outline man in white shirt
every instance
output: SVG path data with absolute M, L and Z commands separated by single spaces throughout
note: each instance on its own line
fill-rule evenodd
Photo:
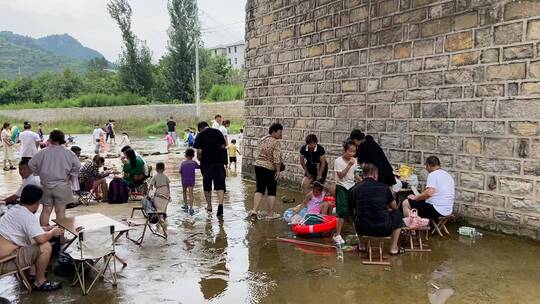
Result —
M 24 159 L 19 162 L 19 168 L 18 166 L 19 174 L 22 179 L 22 183 L 16 193 L 9 196 L 2 200 L 9 204 L 13 204 L 17 203 L 17 200 L 21 197 L 22 189 L 27 185 L 32 185 L 41 186 L 39 176 L 32 175 L 32 172 L 28 165 L 29 159 Z
M 39 145 L 41 141 L 39 135 L 31 130 L 31 125 L 27 123 L 28 124 L 24 124 L 24 131 L 20 133 L 19 138 L 21 145 L 20 155 L 22 159 L 29 159 L 33 157 L 38 151 Z
M 221 125 L 218 129 L 220 130 L 224 137 L 227 146 L 229 142 L 228 139 L 228 129 L 230 126 L 230 120 L 225 120 L 224 122 L 223 120 L 223 125 Z
M 33 289 L 37 291 L 51 291 L 61 288 L 61 283 L 48 281 L 46 277 L 46 270 L 50 260 L 52 248 L 49 242 L 53 237 L 59 237 L 63 235 L 64 231 L 57 227 L 41 227 L 35 214 L 39 208 L 39 201 L 43 194 L 42 190 L 37 186 L 33 185 L 28 185 L 22 190 L 20 203 L 7 211 L 0 219 L 0 259 L 16 254 L 17 258 L 17 264 L 12 261 L 5 263 L 0 271 L 0 274 L 9 272 L 17 269 L 17 265 L 24 267 L 35 265 Z
M 39 176 L 43 190 L 43 197 L 41 201 L 43 205 L 43 209 L 40 218 L 41 226 L 47 226 L 54 207 L 57 220 L 65 217 L 66 204 L 73 202 L 73 190 L 70 181 L 77 180 L 81 165 L 80 161 L 74 153 L 63 146 L 65 143 L 65 137 L 63 132 L 59 130 L 55 130 L 50 133 L 49 140 L 51 144 L 46 148 L 37 153 L 29 162 L 29 166 L 33 174 Z M 78 185 L 73 186 L 78 187 Z
M 94 154 L 99 154 L 100 146 L 100 140 L 101 136 L 106 134 L 104 130 L 98 125 L 100 124 L 95 124 L 95 128 L 92 135 L 93 142 L 95 146 L 94 152 L 96 153 Z
M 440 160 L 435 156 L 431 156 L 426 159 L 426 169 L 429 173 L 427 179 L 426 188 L 420 195 L 409 195 L 405 201 L 403 201 L 403 208 L 404 216 L 409 217 L 411 209 L 417 209 L 419 217 L 422 217 L 436 220 L 438 218 L 452 214 L 455 192 L 455 188 L 454 181 L 451 175 L 445 171 L 441 169 Z
M 216 129 L 220 129 L 220 127 L 222 123 L 222 116 L 220 114 L 216 114 L 218 115 L 215 115 L 215 118 L 213 122 L 212 123 L 212 128 Z

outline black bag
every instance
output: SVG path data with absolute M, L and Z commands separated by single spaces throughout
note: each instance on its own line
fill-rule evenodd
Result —
M 75 276 L 76 272 L 76 270 L 73 258 L 67 253 L 63 251 L 59 251 L 57 255 L 56 260 L 57 264 L 55 268 L 54 269 L 54 273 L 59 276 L 70 277 L 71 277 Z M 86 275 L 90 272 L 90 268 L 89 267 L 85 269 L 85 273 Z M 93 265 L 93 261 L 89 260 L 86 261 Z
M 145 196 L 142 201 L 142 206 L 143 210 L 148 217 L 148 219 L 151 224 L 155 224 L 159 222 L 159 215 L 157 214 L 157 210 L 154 205 L 153 201 L 149 196 Z
M 114 178 L 110 183 L 109 186 L 108 199 L 110 204 L 116 204 L 125 203 L 129 200 L 129 196 L 128 189 L 126 185 L 122 179 L 118 178 Z

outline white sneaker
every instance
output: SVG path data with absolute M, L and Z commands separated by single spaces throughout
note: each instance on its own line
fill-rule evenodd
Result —
M 342 239 L 341 235 L 335 235 L 334 234 L 333 239 L 336 244 L 342 245 L 346 243 L 345 242 L 343 238 Z

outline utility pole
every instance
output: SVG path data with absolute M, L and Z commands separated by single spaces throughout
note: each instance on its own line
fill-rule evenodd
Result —
M 195 90 L 196 110 L 196 114 L 198 119 L 200 120 L 201 116 L 200 109 L 200 96 L 199 75 L 199 53 L 198 49 L 199 45 L 199 41 L 198 32 L 195 41 L 195 69 L 196 67 L 195 74 Z

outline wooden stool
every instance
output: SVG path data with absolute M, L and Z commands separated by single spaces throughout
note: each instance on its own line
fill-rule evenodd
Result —
M 385 240 L 390 240 L 390 237 L 378 237 L 362 236 L 362 238 L 367 240 L 366 251 L 367 249 L 367 259 L 362 259 L 362 264 L 371 265 L 382 265 L 389 266 L 390 262 L 388 261 L 388 257 L 383 254 L 384 244 Z M 372 251 L 378 249 L 378 254 L 374 254 Z M 372 243 L 378 243 L 378 246 L 374 245 L 372 247 Z
M 428 239 L 429 231 L 429 227 L 418 228 L 412 229 L 407 227 L 403 227 L 402 230 L 406 231 L 408 235 L 409 241 L 408 239 L 409 247 L 404 249 L 407 252 L 430 252 L 431 250 L 427 245 L 423 243 L 422 234 L 425 233 L 426 239 Z
M 444 237 L 444 234 L 450 235 L 450 233 L 446 226 L 446 224 L 449 220 L 454 218 L 454 217 L 451 213 L 451 215 L 440 217 L 439 217 L 436 222 L 435 220 L 431 219 L 431 223 L 433 224 L 433 228 L 431 232 L 431 234 L 435 234 L 435 232 L 442 237 Z

